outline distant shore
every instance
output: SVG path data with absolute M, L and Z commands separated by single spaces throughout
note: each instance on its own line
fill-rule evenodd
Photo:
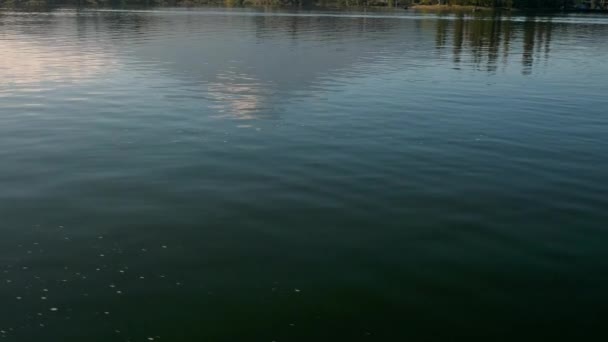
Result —
M 408 7 L 410 9 L 426 10 L 435 11 L 472 11 L 470 12 L 477 11 L 489 11 L 496 10 L 502 8 L 484 7 L 480 6 L 462 5 L 413 5 Z
M 429 12 L 450 13 L 494 12 L 498 11 L 515 12 L 527 11 L 540 12 L 591 13 L 599 13 L 608 14 L 608 10 L 594 10 L 569 8 L 565 9 L 547 8 L 526 9 L 522 8 L 491 7 L 467 5 L 415 5 L 399 4 L 399 0 L 320 0 L 309 3 L 305 0 L 293 0 L 293 3 L 289 3 L 284 0 L 133 0 L 133 3 L 129 0 L 69 0 L 65 3 L 56 0 L 49 2 L 49 0 L 29 0 L 18 2 L 11 0 L 0 0 L 0 8 L 54 8 L 64 6 L 99 8 L 123 8 L 130 9 L 134 8 L 173 7 L 227 7 L 236 8 L 240 7 L 249 8 L 261 7 L 270 8 L 282 8 L 352 10 L 362 9 L 393 10 L 397 11 L 412 10 Z M 305 5 L 297 5 L 298 1 L 307 2 Z

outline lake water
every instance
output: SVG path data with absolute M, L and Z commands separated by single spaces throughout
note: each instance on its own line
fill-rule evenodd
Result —
M 604 332 L 608 305 L 608 17 L 596 16 L 504 16 L 436 15 L 406 11 L 354 12 L 226 9 L 119 11 L 60 9 L 42 12 L 0 10 L 0 338 L 11 341 L 446 341 L 485 337 L 489 341 L 533 338 L 581 340 Z

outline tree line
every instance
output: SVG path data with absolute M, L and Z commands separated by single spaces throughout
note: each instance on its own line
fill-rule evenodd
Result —
M 231 6 L 252 5 L 265 5 L 312 6 L 317 5 L 362 6 L 392 6 L 429 5 L 470 6 L 501 8 L 540 8 L 551 9 L 569 8 L 581 3 L 596 1 L 601 4 L 602 0 L 0 0 L 0 5 L 8 6 L 13 5 L 63 5 L 122 6 L 126 5 L 145 6 L 185 6 L 208 5 L 227 5 Z
M 556 9 L 561 8 L 568 8 L 573 7 L 582 0 L 411 0 L 411 4 L 437 5 L 468 6 L 488 7 L 497 8 L 547 8 L 545 9 L 554 8 Z

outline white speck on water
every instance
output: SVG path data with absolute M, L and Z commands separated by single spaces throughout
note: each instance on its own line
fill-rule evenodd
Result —
M 18 300 L 21 300 L 23 298 L 19 296 L 15 298 Z
M 44 292 L 48 292 L 48 289 L 44 288 L 46 289 L 41 290 Z
M 296 288 L 295 290 L 294 288 L 294 292 L 298 293 L 302 291 Z
M 140 276 L 139 279 L 145 279 L 144 276 Z
M 110 284 L 109 287 L 111 288 L 115 288 L 115 285 L 114 284 Z
M 153 337 L 149 337 L 147 338 L 149 341 L 153 341 L 155 339 Z
M 47 298 L 48 297 L 43 297 L 45 296 L 41 297 L 41 300 L 46 300 Z
M 116 291 L 117 294 L 122 294 L 122 291 L 118 290 L 120 291 Z
M 168 247 L 165 245 L 163 245 L 162 248 L 165 249 Z
M 6 280 L 7 283 L 12 283 L 12 280 Z
M 103 239 L 103 236 L 98 236 L 98 239 Z
M 49 309 L 51 310 L 50 311 L 56 312 L 57 310 L 58 312 L 58 308 L 54 307 Z
M 118 271 L 121 273 L 125 273 L 125 271 L 123 270 Z
M 98 255 L 101 257 L 102 257 L 106 256 L 103 254 Z
M 45 327 L 45 325 L 41 323 L 40 326 L 41 327 Z
M 111 312 L 106 312 L 108 311 L 104 312 L 105 315 L 109 315 L 110 313 Z
M 144 248 L 141 249 L 142 252 L 146 252 L 147 250 Z
M 100 268 L 96 268 L 96 271 L 100 271 L 101 269 Z

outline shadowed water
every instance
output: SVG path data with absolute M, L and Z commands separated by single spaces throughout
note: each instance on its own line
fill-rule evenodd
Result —
M 46 12 L 0 10 L 0 338 L 9 341 L 437 341 L 484 337 L 493 340 L 568 338 L 579 341 L 600 333 L 608 310 L 608 62 L 608 19 L 600 16 L 502 16 L 437 15 L 411 12 L 333 12 L 227 9 L 117 11 L 60 9 Z

